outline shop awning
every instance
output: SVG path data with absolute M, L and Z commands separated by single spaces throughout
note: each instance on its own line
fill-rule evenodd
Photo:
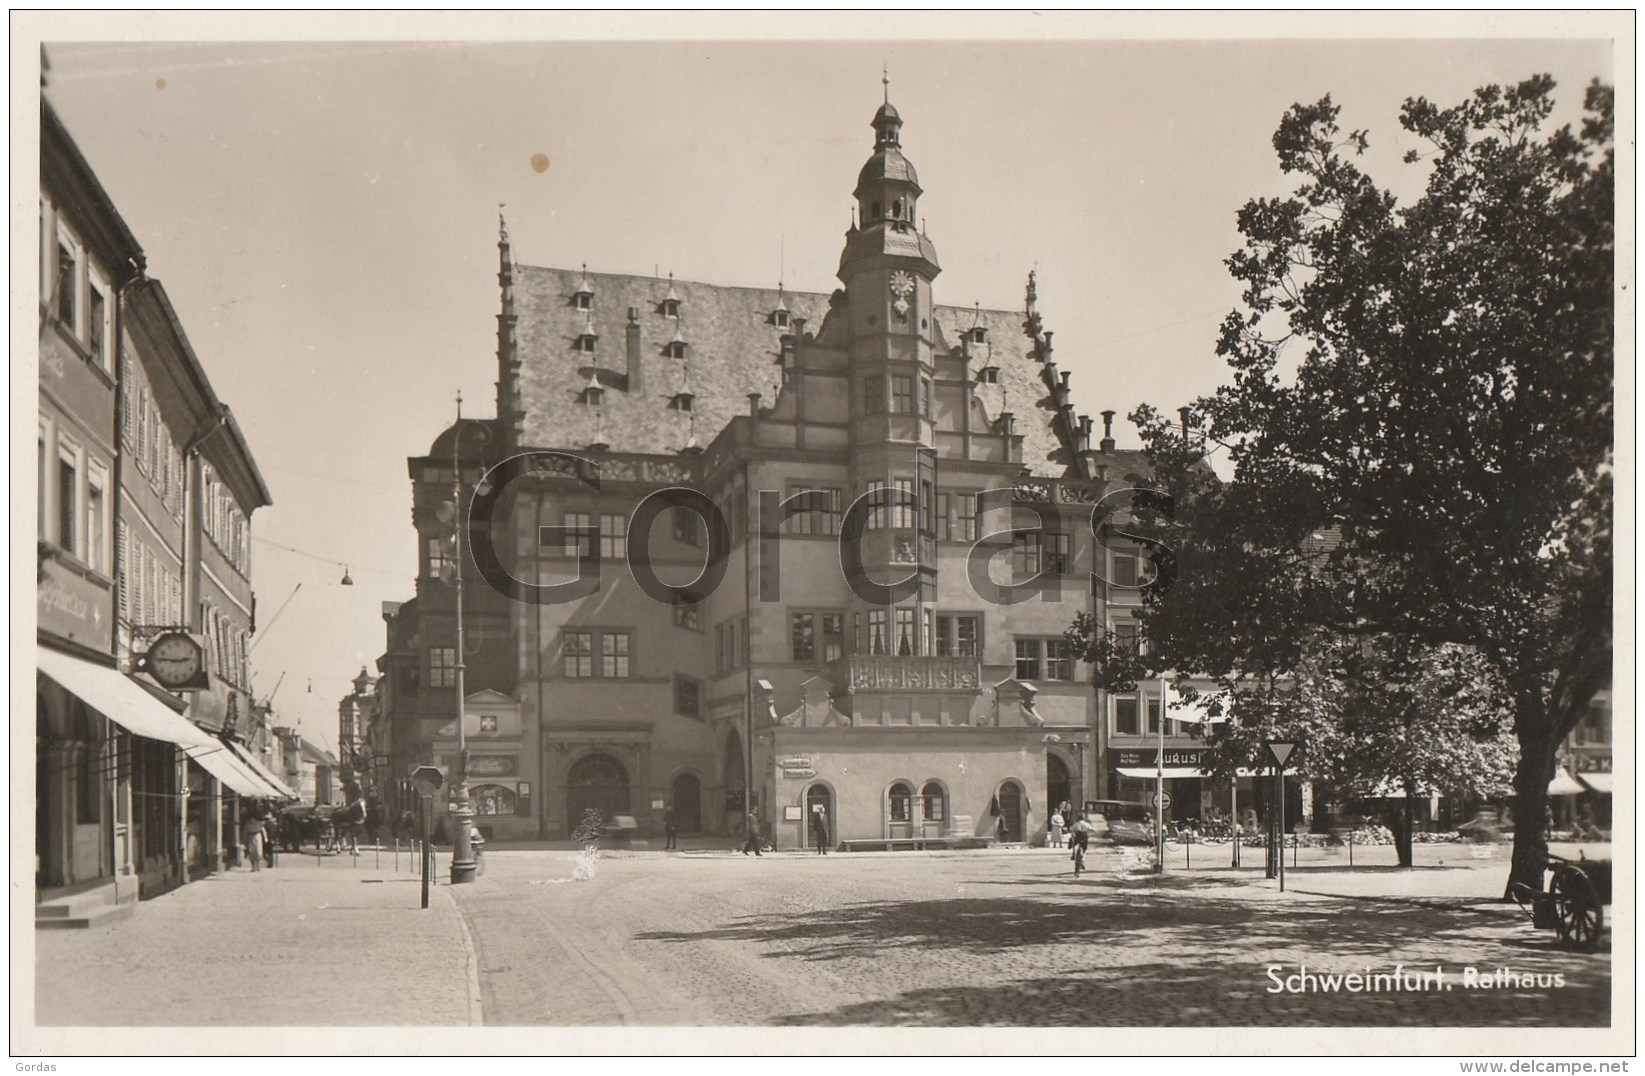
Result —
M 1613 774 L 1608 772 L 1578 772 L 1577 778 L 1595 792 L 1610 795 L 1613 790 Z
M 135 735 L 184 747 L 208 748 L 218 742 L 203 730 L 169 708 L 119 671 L 40 646 L 37 655 L 38 670 L 115 723 Z
M 184 747 L 187 754 L 209 773 L 231 790 L 242 796 L 260 799 L 284 799 L 283 795 L 264 781 L 236 757 L 224 742 L 213 739 L 212 746 L 192 745 Z
M 1117 767 L 1116 772 L 1125 777 L 1144 779 L 1154 779 L 1162 774 L 1167 779 L 1189 778 L 1198 779 L 1206 776 L 1198 767 L 1178 767 L 1166 766 L 1162 771 L 1156 767 Z
M 1565 770 L 1561 769 L 1556 772 L 1547 789 L 1547 794 L 1551 796 L 1578 795 L 1588 791 Z
M 276 790 L 283 799 L 295 800 L 301 797 L 275 775 L 250 752 L 236 743 L 229 742 L 228 746 L 242 762 L 267 784 Z

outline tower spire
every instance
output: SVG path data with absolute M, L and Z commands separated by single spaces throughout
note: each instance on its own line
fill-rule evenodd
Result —
M 884 88 L 884 98 L 883 103 L 889 106 L 889 82 L 888 65 L 882 68 L 882 81 Z

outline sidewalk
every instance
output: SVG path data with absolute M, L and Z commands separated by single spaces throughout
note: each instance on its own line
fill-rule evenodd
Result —
M 429 909 L 422 910 L 414 858 L 403 856 L 396 874 L 392 854 L 361 853 L 356 867 L 353 857 L 281 854 L 278 867 L 257 872 L 231 869 L 140 904 L 133 916 L 97 930 L 35 932 L 35 1023 L 40 1026 L 142 1027 L 147 1026 L 455 1026 L 481 1023 L 476 963 L 469 938 L 447 886 L 431 888 Z

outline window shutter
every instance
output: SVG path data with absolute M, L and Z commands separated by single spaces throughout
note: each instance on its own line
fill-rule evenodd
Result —
M 130 569 L 127 528 L 123 520 L 117 520 L 118 591 L 117 595 L 119 619 L 130 622 L 130 601 L 128 579 Z

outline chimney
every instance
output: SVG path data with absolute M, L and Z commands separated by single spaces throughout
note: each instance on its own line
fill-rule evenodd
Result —
M 1115 444 L 1112 434 L 1112 422 L 1115 414 L 1114 410 L 1103 410 L 1101 414 L 1104 424 L 1104 435 L 1100 443 L 1100 449 L 1105 452 L 1110 452 L 1114 450 Z
M 1080 416 L 1080 439 L 1081 451 L 1091 451 L 1091 444 L 1093 421 L 1089 416 Z
M 754 392 L 747 395 L 749 403 L 749 416 L 756 419 L 760 418 L 760 406 L 762 397 L 760 393 Z
M 1042 361 L 1048 364 L 1052 362 L 1053 349 L 1052 344 L 1053 333 L 1050 331 L 1043 332 L 1043 343 L 1041 349 L 1041 355 Z
M 641 348 L 641 333 L 638 308 L 630 306 L 628 310 L 628 318 L 625 331 L 627 367 L 627 392 L 639 396 L 644 390 Z

